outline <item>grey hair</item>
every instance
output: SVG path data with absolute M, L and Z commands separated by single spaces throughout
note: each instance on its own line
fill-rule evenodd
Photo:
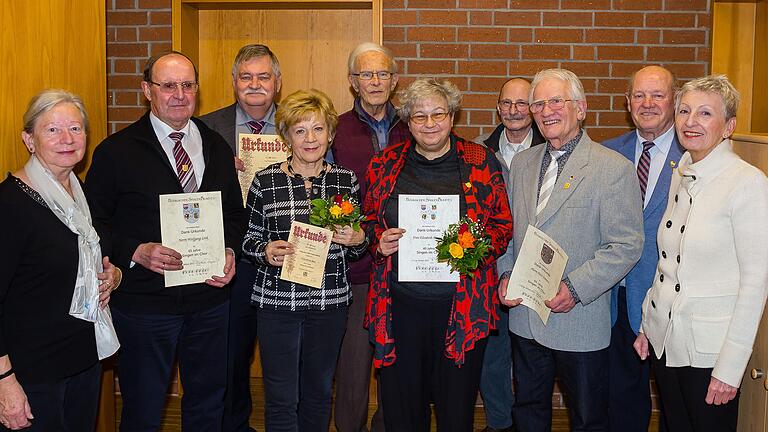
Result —
M 378 44 L 371 42 L 365 42 L 360 44 L 352 50 L 348 58 L 348 74 L 356 73 L 355 66 L 358 57 L 362 54 L 368 52 L 378 52 L 383 54 L 388 58 L 390 63 L 389 67 L 389 71 L 393 73 L 398 73 L 398 66 L 390 50 Z
M 400 118 L 404 121 L 409 121 L 413 107 L 421 100 L 433 96 L 437 96 L 446 100 L 450 114 L 456 113 L 460 108 L 462 94 L 456 85 L 447 80 L 439 81 L 435 78 L 419 78 L 411 83 L 407 88 L 398 92 L 398 96 L 400 105 L 397 108 L 397 112 Z
M 81 115 L 84 129 L 87 135 L 89 132 L 89 120 L 83 103 L 80 97 L 74 94 L 61 89 L 45 89 L 34 96 L 30 101 L 23 117 L 23 129 L 27 134 L 32 134 L 39 117 L 59 104 L 64 103 L 69 103 L 75 106 L 79 111 Z
M 566 69 L 548 69 L 538 72 L 533 78 L 529 95 L 529 102 L 534 103 L 533 96 L 534 92 L 538 84 L 545 79 L 557 79 L 566 82 L 570 88 L 570 98 L 577 101 L 586 100 L 585 92 L 582 84 L 578 77 L 572 72 Z
M 721 97 L 724 108 L 724 113 L 727 120 L 736 117 L 740 101 L 740 95 L 738 91 L 729 80 L 726 75 L 719 74 L 717 75 L 711 75 L 695 79 L 685 83 L 675 95 L 675 107 L 677 112 L 683 95 L 689 92 L 694 91 L 716 94 Z
M 251 45 L 246 45 L 240 48 L 235 58 L 232 70 L 233 78 L 236 78 L 238 66 L 243 63 L 255 58 L 262 57 L 269 57 L 271 67 L 275 76 L 278 77 L 281 75 L 279 61 L 276 55 L 272 52 L 268 46 L 260 44 L 249 44 Z

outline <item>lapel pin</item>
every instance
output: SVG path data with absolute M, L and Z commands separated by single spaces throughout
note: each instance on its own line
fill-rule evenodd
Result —
M 182 166 L 182 170 L 183 172 L 187 172 L 189 170 L 189 166 L 187 164 L 183 164 Z
M 566 182 L 563 187 L 565 189 L 569 189 L 570 187 L 570 183 L 568 182 Z
M 467 182 L 464 184 L 467 189 L 470 189 L 472 185 L 471 186 L 471 182 Z
M 673 168 L 677 165 L 676 164 L 674 160 L 670 160 L 670 167 Z

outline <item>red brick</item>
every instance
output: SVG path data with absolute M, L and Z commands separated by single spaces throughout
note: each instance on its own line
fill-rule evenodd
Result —
M 465 11 L 421 11 L 419 14 L 419 25 L 467 25 L 468 21 L 468 13 Z
M 410 43 L 385 43 L 384 45 L 389 49 L 395 57 L 399 59 L 405 57 L 417 57 L 417 45 Z
M 562 27 L 588 27 L 593 25 L 593 13 L 589 12 L 543 12 L 543 26 Z
M 581 78 L 580 81 L 581 81 L 586 94 L 589 96 L 590 94 L 598 92 L 597 91 L 597 80 L 595 79 L 587 79 Z
M 662 10 L 662 0 L 645 0 L 641 1 L 635 0 L 613 0 L 613 10 Z
M 561 0 L 560 9 L 590 10 L 607 10 L 611 9 L 611 0 Z
M 108 27 L 106 30 L 106 39 L 107 43 L 115 41 L 116 37 L 116 27 Z
M 383 0 L 383 5 L 382 5 L 384 10 L 393 9 L 401 9 L 405 7 L 404 4 L 405 4 L 404 0 Z
M 686 80 L 707 75 L 707 63 L 689 64 L 677 64 L 671 63 L 669 64 L 664 64 L 664 66 L 676 75 L 680 79 Z
M 139 28 L 139 40 L 144 41 L 168 41 L 172 39 L 172 30 L 170 26 L 153 26 L 151 27 L 143 27 Z
M 646 27 L 659 27 L 682 28 L 691 28 L 695 26 L 696 17 L 694 14 L 680 13 L 648 13 L 646 16 Z
M 519 48 L 517 45 L 505 44 L 474 44 L 471 49 L 471 53 L 470 57 L 474 59 L 505 59 L 510 60 L 519 58 Z
M 170 9 L 172 5 L 171 0 L 139 0 L 139 9 Z
M 597 46 L 597 58 L 603 60 L 643 60 L 644 49 L 642 46 L 632 45 L 609 45 L 605 46 Z
M 471 25 L 489 25 L 493 24 L 493 13 L 489 11 L 471 11 L 469 20 Z
M 456 29 L 453 27 L 407 27 L 407 41 L 447 41 L 451 42 L 456 41 Z
M 133 123 L 134 122 L 121 122 L 109 120 L 110 126 L 110 133 L 115 133 L 125 128 Z M 111 114 L 109 109 L 108 112 L 108 118 L 111 118 Z
M 137 74 L 138 75 L 111 75 L 107 77 L 107 89 L 130 89 L 135 90 L 140 88 L 141 79 L 141 75 Z
M 493 124 L 496 120 L 496 116 L 495 107 L 491 107 L 491 109 L 487 110 L 468 110 L 468 124 L 475 125 Z M 476 135 L 474 136 L 468 138 L 473 139 Z
M 703 14 L 697 14 L 696 26 L 700 28 L 705 28 L 710 29 L 711 27 L 711 14 L 707 13 Z
M 602 142 L 607 140 L 621 135 L 627 132 L 633 128 L 625 125 L 622 127 L 590 127 L 588 131 L 590 138 L 598 142 Z
M 114 93 L 113 104 L 120 106 L 137 106 L 137 103 L 139 94 L 137 92 L 117 91 Z
M 590 111 L 603 111 L 601 110 L 610 111 L 611 109 L 611 97 L 603 95 L 590 95 L 588 98 L 588 107 Z
M 500 76 L 507 76 L 507 63 L 503 61 L 460 61 L 458 67 L 458 73 L 463 75 Z
M 522 59 L 557 59 L 570 58 L 570 46 L 566 45 L 524 45 L 522 48 Z
M 107 13 L 107 21 L 108 25 L 144 25 L 148 23 L 148 12 L 137 12 L 113 11 Z
M 610 64 L 606 62 L 560 62 L 560 67 L 570 70 L 580 77 L 601 77 L 608 76 L 610 68 Z
M 600 12 L 595 14 L 595 27 L 641 27 L 643 24 L 643 13 L 621 12 Z
M 634 30 L 630 29 L 608 29 L 603 28 L 599 29 L 586 29 L 586 34 L 585 41 L 588 43 L 633 43 L 635 40 Z
M 462 107 L 467 108 L 474 108 L 487 109 L 496 105 L 497 101 L 497 94 L 464 94 L 462 102 Z
M 165 12 L 152 11 L 150 14 L 150 25 L 171 25 L 172 19 L 171 12 Z
M 536 10 L 543 9 L 558 9 L 559 5 L 559 0 L 511 0 L 510 5 L 510 9 L 532 9 Z
M 455 8 L 456 4 L 455 0 L 408 0 L 408 9 L 418 8 L 439 9 L 450 9 Z
M 112 69 L 114 73 L 123 74 L 127 73 L 130 74 L 135 74 L 140 72 L 138 68 L 136 60 L 132 59 L 121 59 L 117 58 L 112 60 L 113 67 Z
M 507 39 L 507 32 L 505 28 L 499 27 L 460 27 L 458 30 L 458 41 L 485 42 L 505 42 Z
M 494 78 L 482 77 L 477 76 L 470 78 L 470 90 L 474 92 L 498 92 L 507 79 L 506 77 L 492 77 Z
M 637 30 L 637 44 L 656 44 L 660 43 L 661 37 L 661 31 L 657 30 Z
M 114 3 L 114 10 L 127 9 L 135 9 L 136 5 L 136 0 L 114 0 L 107 3 Z
M 480 9 L 506 9 L 507 5 L 507 0 L 459 0 L 459 8 Z
M 598 93 L 616 93 L 620 94 L 625 92 L 627 88 L 627 82 L 626 78 L 615 79 L 607 78 L 599 78 Z
M 455 61 L 435 60 L 409 60 L 406 62 L 407 66 L 407 73 L 410 74 L 436 75 L 443 74 L 450 74 L 455 73 Z
M 533 29 L 529 28 L 521 28 L 510 27 L 508 30 L 508 35 L 507 40 L 510 42 L 518 42 L 533 43 Z
M 625 110 L 625 112 L 628 108 L 626 96 L 622 94 L 623 95 L 616 95 L 612 96 L 611 107 L 612 110 Z
M 107 57 L 148 57 L 147 44 L 141 43 L 113 43 L 107 46 Z
M 521 12 L 513 11 L 509 12 L 505 11 L 496 11 L 494 15 L 494 23 L 497 25 L 520 26 L 536 26 L 541 25 L 542 19 L 542 13 L 540 12 L 527 11 Z
M 115 27 L 115 41 L 120 42 L 137 42 L 137 27 Z
M 383 26 L 396 25 L 413 25 L 418 23 L 418 13 L 415 11 L 396 11 L 398 12 L 383 13 Z
M 581 29 L 570 29 L 548 28 L 536 28 L 534 35 L 534 43 L 580 43 L 584 42 L 584 31 Z
M 607 125 L 623 125 L 632 124 L 630 114 L 626 111 L 609 111 L 607 112 L 600 112 L 598 118 L 599 122 L 597 123 L 604 126 Z
M 385 26 L 382 30 L 382 36 L 384 41 L 393 42 L 405 42 L 405 27 L 391 27 Z
M 595 60 L 595 53 L 596 49 L 595 46 L 581 46 L 577 45 L 572 47 L 572 53 L 573 51 L 572 59 L 577 60 Z
M 460 137 L 470 140 L 479 135 L 480 133 L 480 128 L 476 127 L 458 126 L 453 128 L 454 133 Z
M 672 61 L 676 62 L 687 61 L 694 61 L 696 57 L 696 48 L 690 47 L 678 47 L 660 46 L 648 50 L 647 57 L 648 61 Z
M 705 11 L 709 5 L 709 0 L 666 0 L 666 9 L 668 10 L 701 11 Z
M 696 50 L 696 61 L 701 62 L 705 62 L 709 63 L 711 60 L 711 51 L 709 47 L 698 47 Z
M 662 33 L 662 43 L 670 45 L 704 45 L 706 42 L 706 35 L 705 30 L 664 30 Z
M 557 62 L 528 61 L 520 61 L 518 62 L 510 62 L 509 67 L 509 76 L 533 77 L 538 72 L 545 69 L 555 68 L 559 66 Z
M 433 44 L 421 43 L 419 50 L 419 58 L 467 58 L 469 54 L 469 45 L 465 44 Z
M 615 62 L 611 62 L 611 72 L 610 76 L 616 78 L 629 78 L 633 73 L 647 65 L 643 62 L 633 62 L 627 63 Z M 649 47 L 648 50 L 651 50 L 655 48 Z
M 150 56 L 158 54 L 167 52 L 172 50 L 172 45 L 170 41 L 166 42 L 155 42 L 150 44 Z

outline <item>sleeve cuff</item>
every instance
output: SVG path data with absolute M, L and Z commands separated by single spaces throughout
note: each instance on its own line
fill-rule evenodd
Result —
M 570 293 L 576 303 L 580 303 L 581 301 L 578 295 L 569 278 L 567 277 L 561 281 L 566 284 Z

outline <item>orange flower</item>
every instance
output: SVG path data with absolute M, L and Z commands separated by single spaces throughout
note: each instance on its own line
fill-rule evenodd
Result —
M 348 201 L 343 201 L 341 204 L 341 208 L 343 215 L 347 215 L 351 214 L 354 210 L 354 206 Z
M 474 243 L 475 239 L 473 235 L 468 231 L 458 235 L 458 242 L 461 247 L 465 249 L 474 247 Z

